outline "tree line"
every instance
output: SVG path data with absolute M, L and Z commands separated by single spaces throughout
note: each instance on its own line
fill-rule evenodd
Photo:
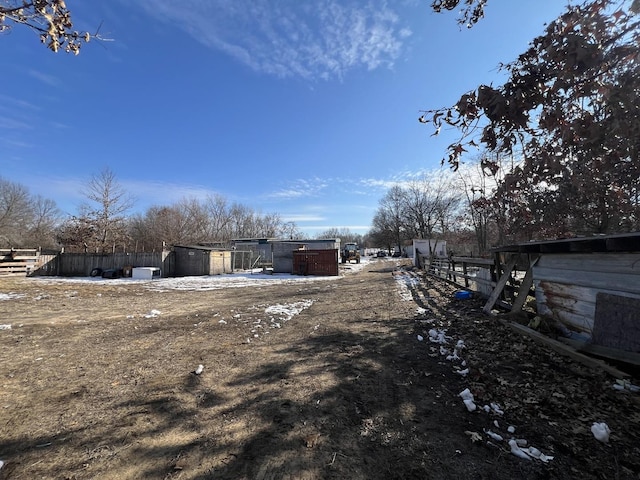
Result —
M 233 202 L 220 195 L 212 195 L 203 199 L 185 198 L 171 205 L 152 206 L 143 213 L 129 214 L 136 201 L 119 183 L 113 171 L 107 168 L 92 177 L 83 192 L 84 202 L 79 205 L 76 215 L 64 216 L 53 201 L 30 193 L 25 186 L 0 177 L 0 242 L 4 247 L 23 248 L 64 249 L 69 251 L 106 253 L 116 251 L 159 251 L 174 245 L 203 244 L 229 246 L 231 240 L 237 238 L 277 238 L 298 239 L 303 236 L 295 223 L 285 221 L 276 213 L 263 214 L 245 205 Z

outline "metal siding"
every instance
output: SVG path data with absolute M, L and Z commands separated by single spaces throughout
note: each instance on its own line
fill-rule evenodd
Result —
M 326 249 L 322 250 L 302 250 L 293 252 L 293 267 L 291 272 L 294 274 L 303 275 L 334 276 L 338 276 L 338 249 Z

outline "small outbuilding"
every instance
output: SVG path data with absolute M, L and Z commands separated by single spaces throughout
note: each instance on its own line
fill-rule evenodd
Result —
M 407 248 L 407 256 L 412 257 L 414 266 L 420 267 L 421 258 L 430 256 L 432 255 L 438 257 L 446 257 L 447 255 L 446 241 L 437 239 L 413 239 L 412 246 Z
M 175 276 L 189 276 L 218 275 L 226 273 L 232 273 L 232 257 L 231 250 L 205 246 L 195 245 L 189 246 L 174 246 L 173 249 L 175 257 Z
M 271 268 L 274 273 L 296 273 L 294 266 L 294 252 L 302 250 L 334 250 L 339 251 L 340 247 L 340 239 L 287 240 L 275 239 L 238 239 L 234 241 L 234 247 L 238 252 L 243 251 L 250 251 L 258 261 L 257 266 L 262 267 Z
M 511 258 L 508 263 L 512 268 L 517 262 L 530 265 L 523 286 L 528 291 L 530 284 L 534 286 L 537 313 L 551 317 L 567 329 L 566 334 L 584 342 L 606 348 L 629 352 L 640 353 L 640 232 L 626 234 L 598 236 L 526 243 L 493 249 Z

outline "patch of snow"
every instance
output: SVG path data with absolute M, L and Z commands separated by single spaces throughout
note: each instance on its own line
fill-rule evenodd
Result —
M 0 301 L 3 301 L 16 299 L 25 297 L 25 295 L 11 292 L 9 293 L 0 293 Z
M 113 279 L 106 279 L 95 277 L 38 277 L 31 280 L 47 284 L 71 284 L 88 283 L 102 285 L 141 285 L 150 290 L 162 292 L 171 290 L 192 291 L 200 291 L 215 290 L 227 288 L 237 288 L 286 284 L 290 285 L 337 280 L 340 276 L 300 276 L 288 274 L 276 274 L 248 273 L 244 272 L 220 275 L 176 277 L 147 280 L 127 278 Z M 17 298 L 25 295 L 13 294 L 0 294 L 0 300 L 7 300 Z M 75 296 L 78 292 L 71 291 L 66 296 Z M 357 265 L 360 270 L 364 263 Z
M 294 316 L 311 307 L 314 302 L 313 300 L 304 300 L 299 302 L 295 302 L 290 304 L 277 304 L 269 306 L 265 309 L 265 313 L 272 316 L 271 320 L 274 321 L 274 317 L 278 317 L 280 321 L 288 321 Z

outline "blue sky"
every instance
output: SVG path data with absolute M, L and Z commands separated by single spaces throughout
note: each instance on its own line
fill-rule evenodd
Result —
M 436 138 L 417 120 L 420 110 L 450 105 L 465 91 L 499 80 L 498 63 L 512 61 L 542 29 L 564 9 L 563 0 L 489 0 L 485 19 L 469 31 L 458 29 L 455 13 L 432 14 L 429 0 L 180 0 L 66 0 L 77 29 L 93 31 L 102 23 L 101 34 L 113 41 L 84 45 L 80 56 L 49 52 L 32 32 L 20 27 L 0 37 L 0 177 L 27 186 L 30 192 L 55 200 L 64 213 L 74 214 L 83 199 L 81 192 L 91 176 L 108 167 L 137 200 L 134 211 L 144 212 L 151 205 L 169 205 L 182 199 L 217 194 L 263 213 L 277 213 L 311 236 L 331 228 L 348 228 L 354 233 L 367 233 L 379 201 L 390 186 L 439 167 L 446 145 L 456 137 L 453 131 Z

